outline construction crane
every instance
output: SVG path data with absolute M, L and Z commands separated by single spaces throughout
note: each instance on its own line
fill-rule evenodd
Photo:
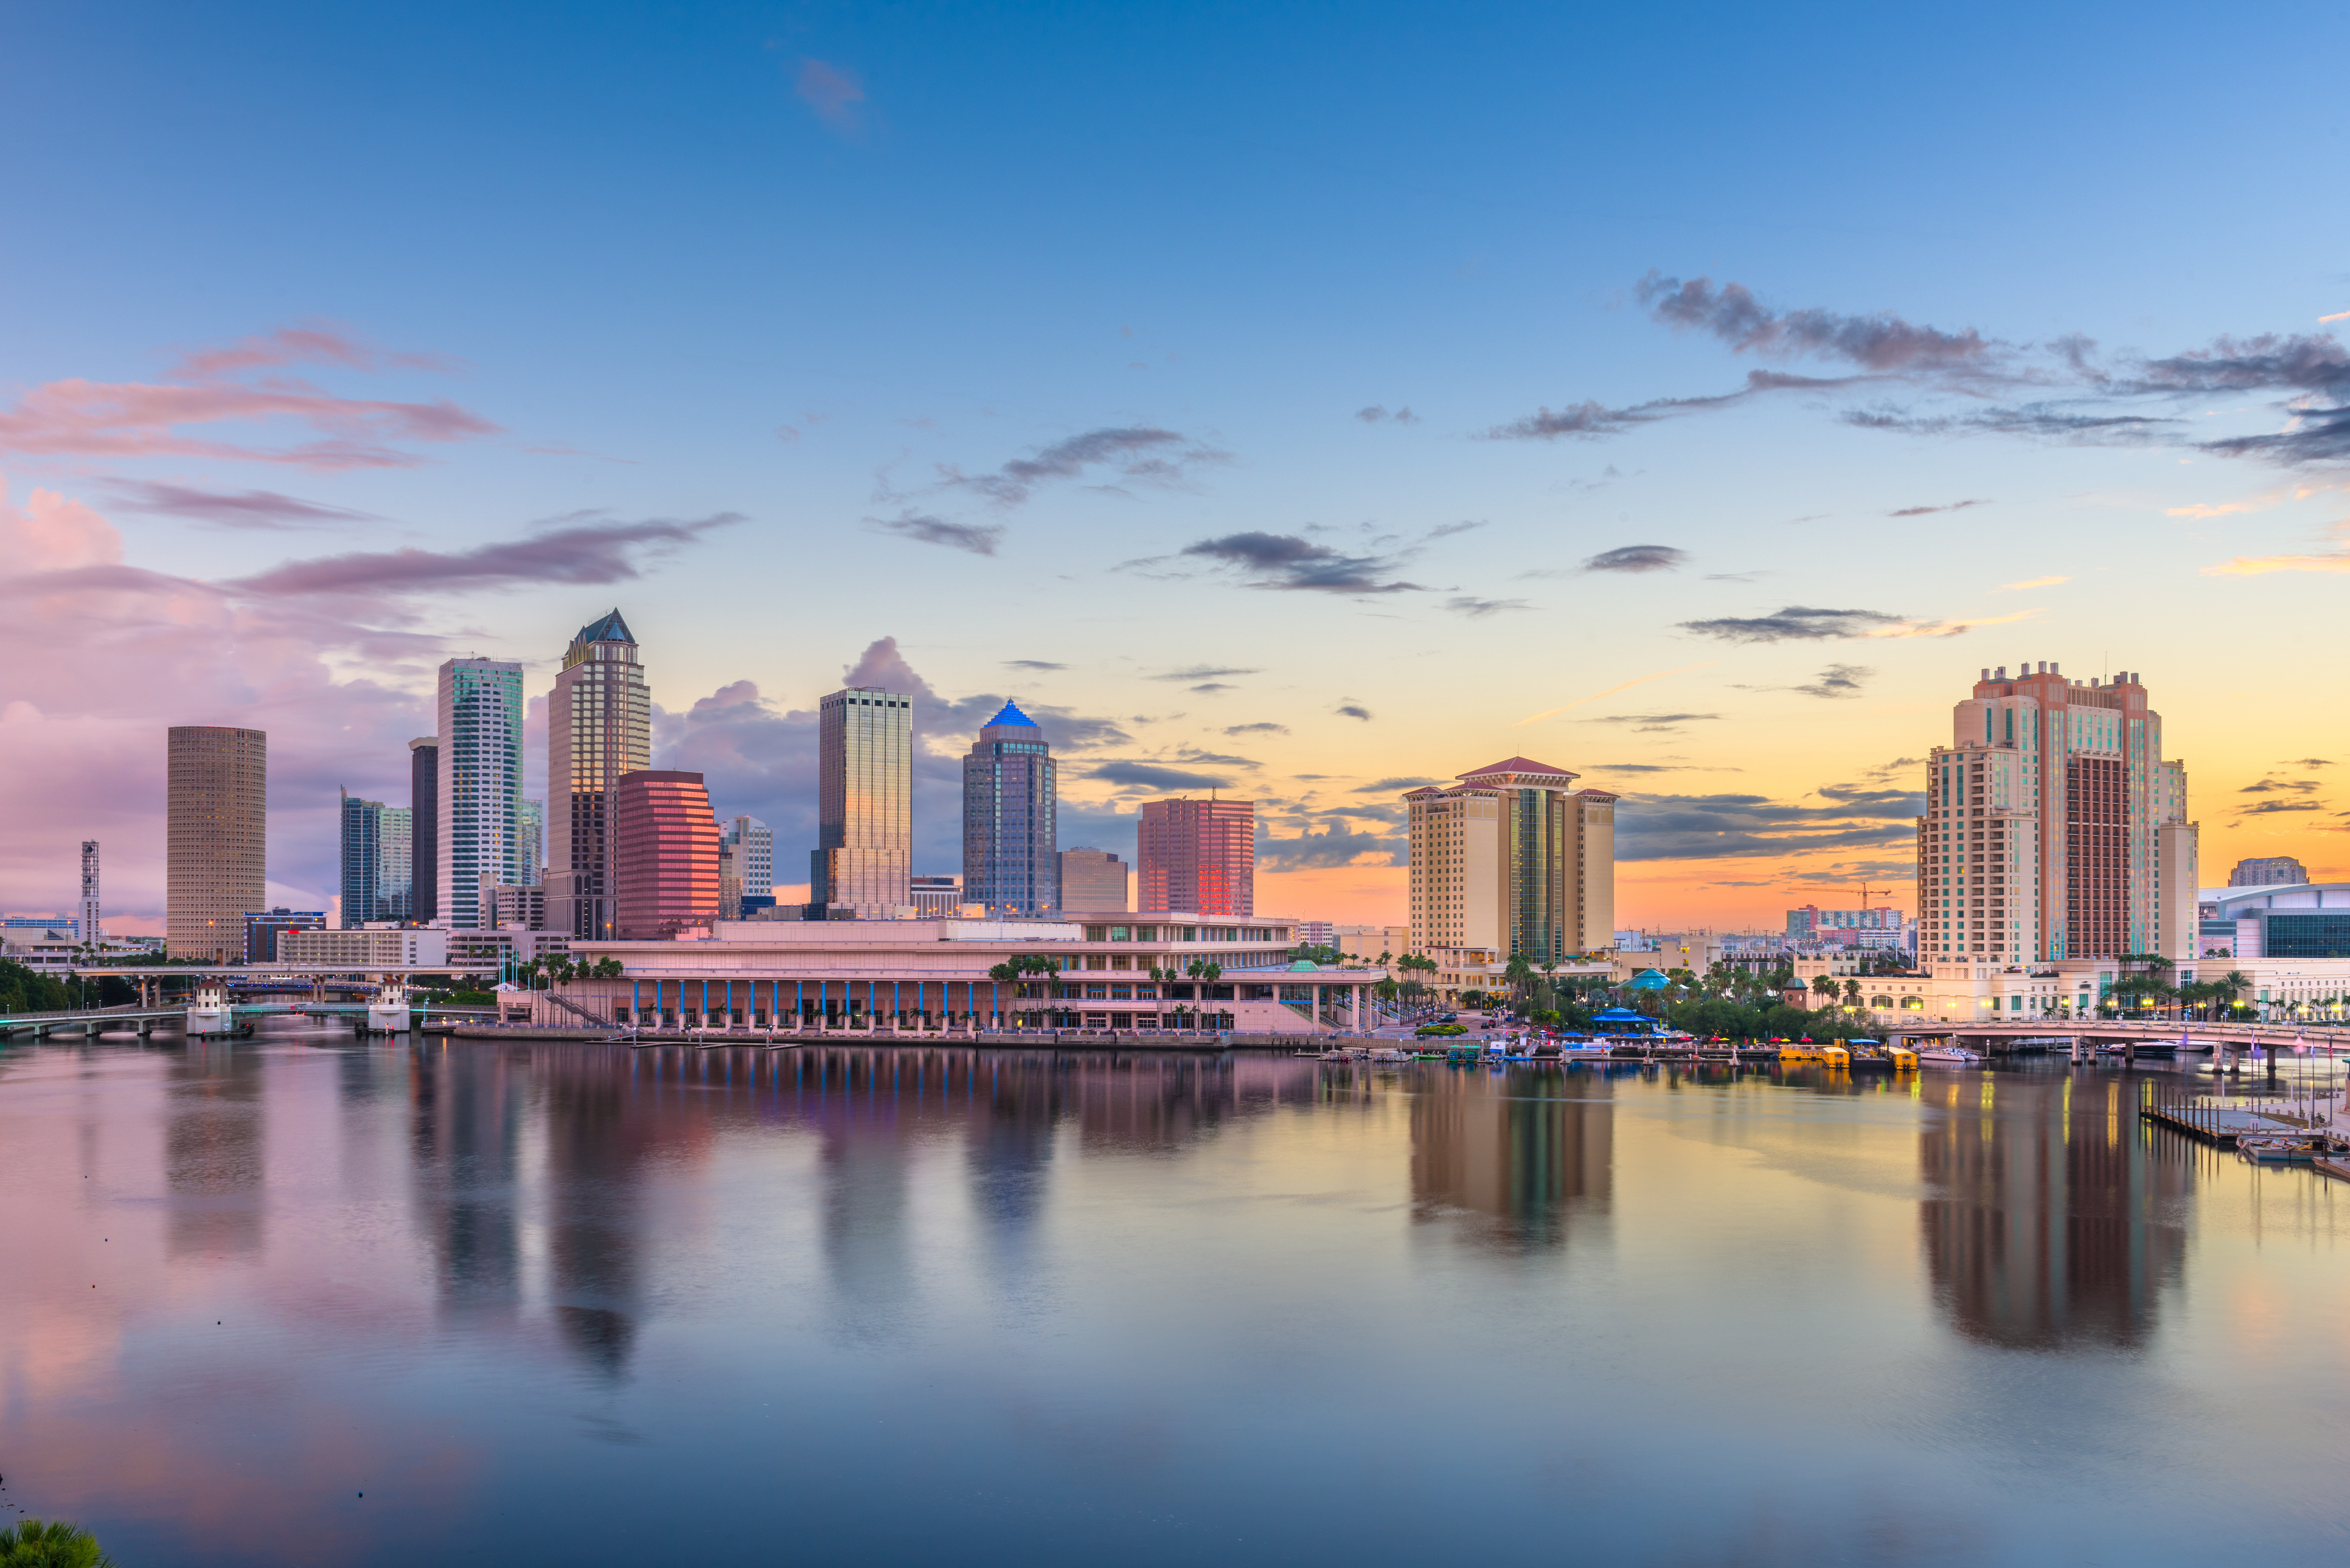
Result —
M 1862 912 L 1866 912 L 1869 907 L 1868 901 L 1872 893 L 1890 895 L 1891 888 L 1873 888 L 1865 880 L 1857 888 L 1860 895 L 1860 908 Z

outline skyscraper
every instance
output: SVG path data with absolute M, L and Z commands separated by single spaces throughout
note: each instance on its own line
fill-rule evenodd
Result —
M 620 775 L 612 790 L 609 817 L 613 847 L 615 936 L 623 940 L 672 940 L 681 929 L 711 924 L 719 915 L 719 833 L 702 774 L 672 770 L 639 770 Z
M 1114 853 L 1079 846 L 1061 852 L 1059 856 L 1060 909 L 1066 911 L 1124 911 L 1132 909 L 1131 869 Z
M 1437 948 L 1492 954 L 1493 962 L 1521 956 L 1536 964 L 1614 947 L 1614 811 L 1618 796 L 1602 790 L 1573 788 L 1577 774 L 1519 756 L 1459 775 L 1456 786 L 1418 788 L 1403 795 L 1409 814 L 1409 908 L 1412 947 L 1423 953 Z
M 193 726 L 170 728 L 167 737 L 167 945 L 169 956 L 232 963 L 243 960 L 245 913 L 265 908 L 266 735 L 258 730 Z
M 409 742 L 411 757 L 411 867 L 410 915 L 419 924 L 431 924 L 438 918 L 442 870 L 439 846 L 438 737 L 421 737 Z
M 811 904 L 876 916 L 910 905 L 911 697 L 870 687 L 835 691 L 821 700 L 819 741 L 819 844 L 811 853 Z
M 438 792 L 439 914 L 452 929 L 466 929 L 489 923 L 478 908 L 481 879 L 514 884 L 519 873 L 523 725 L 525 712 L 520 663 L 470 657 L 449 659 L 440 668 Z
M 523 800 L 519 806 L 520 839 L 520 886 L 540 887 L 544 875 L 546 843 L 546 805 L 543 801 Z
M 100 907 L 99 841 L 86 840 L 81 842 L 81 890 L 78 934 L 79 941 L 94 948 L 104 940 Z
M 1059 907 L 1055 765 L 1041 731 L 1010 701 L 983 728 L 963 763 L 962 898 L 984 906 L 991 914 L 1041 916 Z
M 2241 858 L 2230 873 L 2229 887 L 2257 887 L 2308 884 L 2312 879 L 2300 861 L 2291 857 Z
M 548 706 L 548 825 L 546 852 L 547 919 L 550 928 L 586 939 L 613 935 L 613 846 L 609 831 L 609 794 L 622 774 L 651 766 L 650 698 L 636 641 L 617 608 L 581 629 L 567 649 Z
M 1138 909 L 1143 912 L 1183 912 L 1246 918 L 1253 916 L 1253 872 L 1255 855 L 1254 802 L 1180 798 L 1143 803 L 1138 830 Z
M 350 796 L 347 789 L 341 791 L 340 873 L 340 927 L 355 930 L 373 922 L 411 919 L 413 852 L 411 810 Z
M 1983 670 L 1970 695 L 1953 709 L 1951 743 L 1932 748 L 1927 767 L 1928 814 L 1918 819 L 1920 959 L 1939 975 L 2032 961 L 2155 952 L 2178 960 L 2196 957 L 2198 828 L 2188 818 L 2184 763 L 2161 759 L 2161 722 L 2135 671 L 2109 682 L 2071 680 L 2044 660 L 2010 679 L 2004 667 Z
M 773 902 L 773 831 L 759 819 L 744 815 L 729 820 L 723 827 L 721 837 L 721 919 L 743 919 L 745 897 L 758 900 L 762 909 Z

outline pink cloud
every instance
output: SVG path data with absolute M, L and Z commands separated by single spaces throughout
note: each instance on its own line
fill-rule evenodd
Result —
M 660 519 L 624 522 L 579 514 L 570 525 L 452 553 L 411 548 L 390 552 L 359 552 L 286 563 L 265 572 L 223 585 L 239 593 L 272 597 L 487 588 L 561 583 L 603 584 L 637 578 L 639 559 L 693 543 L 704 532 L 744 521 L 741 514 L 723 513 L 691 521 Z
M 837 130 L 852 135 L 862 130 L 860 107 L 867 98 L 861 84 L 855 75 L 814 58 L 803 60 L 795 86 L 795 94 L 824 121 Z
M 316 323 L 244 337 L 227 345 L 186 354 L 166 373 L 176 379 L 206 381 L 264 367 L 299 363 L 337 365 L 366 372 L 401 369 L 444 372 L 457 369 L 456 362 L 437 355 L 383 351 L 331 324 Z

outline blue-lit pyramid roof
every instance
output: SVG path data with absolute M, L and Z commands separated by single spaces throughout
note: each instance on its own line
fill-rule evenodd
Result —
M 1007 701 L 999 712 L 989 721 L 986 727 L 1014 726 L 1035 729 L 1039 727 L 1019 709 L 1014 701 Z
M 636 641 L 616 607 L 604 618 L 583 628 L 575 641 L 581 643 L 588 643 L 608 641 L 631 643 Z

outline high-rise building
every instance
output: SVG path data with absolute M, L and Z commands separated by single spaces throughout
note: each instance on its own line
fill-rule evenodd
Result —
M 811 905 L 878 915 L 910 906 L 911 697 L 871 687 L 839 691 L 823 698 L 820 705 L 818 846 L 811 854 Z
M 1060 909 L 1072 911 L 1130 911 L 1133 908 L 1131 869 L 1117 854 L 1088 846 L 1079 846 L 1062 851 L 1059 857 Z
M 2301 885 L 2307 884 L 2312 880 L 2302 863 L 2291 857 L 2241 858 L 2230 872 L 2228 887 L 2251 887 Z
M 410 916 L 420 924 L 432 924 L 439 916 L 438 894 L 442 882 L 442 860 L 438 851 L 439 808 L 438 737 L 421 737 L 409 742 L 411 757 L 411 863 Z
M 521 875 L 520 886 L 539 887 L 544 882 L 546 845 L 546 803 L 536 800 L 523 800 L 519 806 Z
M 2162 759 L 2161 722 L 2135 671 L 2111 680 L 2072 681 L 2044 660 L 2010 679 L 2004 667 L 1984 670 L 1971 694 L 1953 709 L 1951 743 L 1932 748 L 1927 778 L 1929 812 L 1917 821 L 1921 960 L 1939 974 L 2043 961 L 2156 953 L 2177 960 L 2196 957 L 2198 827 L 2188 817 L 2184 763 Z
M 460 930 L 487 924 L 477 906 L 477 889 L 484 875 L 501 883 L 519 883 L 523 730 L 525 711 L 520 663 L 479 658 L 450 659 L 439 670 L 438 847 L 441 857 L 438 910 L 442 922 Z
M 638 770 L 619 775 L 611 793 L 609 823 L 613 846 L 614 881 L 612 898 L 615 937 L 626 940 L 664 940 L 690 928 L 709 926 L 719 915 L 719 832 L 702 774 L 673 770 Z
M 726 821 L 721 835 L 721 919 L 743 919 L 747 898 L 751 909 L 771 907 L 773 891 L 773 831 L 760 819 L 744 815 Z
M 233 727 L 171 727 L 167 738 L 167 951 L 170 957 L 239 962 L 244 953 L 244 915 L 265 904 L 266 857 L 266 737 L 264 732 Z
M 1180 798 L 1143 803 L 1138 828 L 1138 909 L 1143 912 L 1194 912 L 1204 915 L 1253 917 L 1255 852 L 1255 806 L 1253 802 Z
M 990 915 L 1042 916 L 1062 906 L 1057 857 L 1056 768 L 1040 728 L 1010 701 L 981 730 L 962 765 L 963 898 L 986 908 Z
M 567 649 L 548 706 L 548 821 L 546 875 L 549 926 L 583 939 L 608 938 L 613 934 L 614 848 L 609 827 L 609 796 L 621 774 L 651 768 L 651 700 L 636 641 L 617 608 L 582 628 Z
M 265 911 L 250 911 L 244 915 L 242 961 L 247 964 L 280 961 L 279 939 L 286 931 L 323 929 L 326 922 L 325 911 L 294 911 L 283 906 Z
M 341 791 L 340 868 L 341 872 L 340 924 L 343 929 L 360 929 L 373 922 L 411 919 L 413 848 L 411 810 L 350 796 L 347 789 Z
M 100 907 L 99 841 L 86 840 L 81 842 L 81 891 L 77 935 L 80 942 L 93 947 L 104 941 Z
M 1536 964 L 1614 947 L 1614 811 L 1618 796 L 1602 790 L 1573 788 L 1577 774 L 1517 756 L 1459 776 L 1456 786 L 1418 788 L 1404 795 L 1409 816 L 1409 907 L 1412 946 L 1423 953 L 1440 949 L 1492 955 L 1491 962 L 1521 956 Z

